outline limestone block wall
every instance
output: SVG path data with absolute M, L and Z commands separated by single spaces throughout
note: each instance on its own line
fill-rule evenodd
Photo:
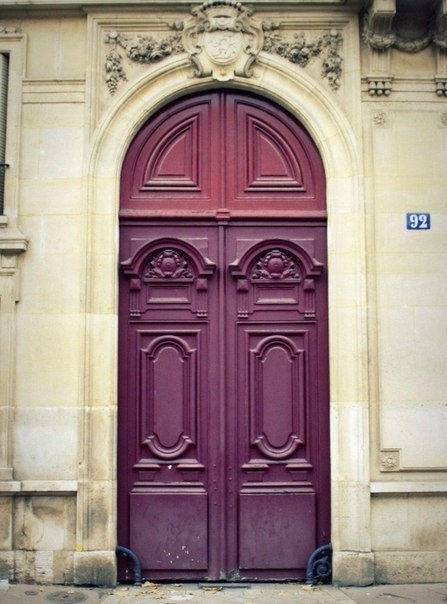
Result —
M 447 377 L 441 361 L 447 351 L 444 333 L 446 326 L 446 302 L 444 288 L 446 273 L 447 245 L 446 236 L 447 220 L 445 204 L 445 171 L 447 132 L 443 103 L 417 103 L 417 110 L 407 103 L 390 103 L 379 116 L 385 122 L 375 125 L 373 134 L 375 183 L 375 216 L 378 319 L 377 323 L 382 463 L 382 470 L 445 470 L 447 466 L 447 448 L 441 440 L 433 438 L 433 429 L 444 431 L 447 427 L 447 418 L 445 413 Z M 406 212 L 430 212 L 431 230 L 406 230 Z
M 371 492 L 371 528 L 376 580 L 382 582 L 437 581 L 445 575 L 447 528 L 447 446 L 442 436 L 447 428 L 446 402 L 447 376 L 445 371 L 447 315 L 447 300 L 445 294 L 447 247 L 446 163 L 447 159 L 447 107 L 445 97 L 438 84 L 444 71 L 445 52 L 432 45 L 411 53 L 393 48 L 379 52 L 363 44 L 363 110 L 367 207 L 367 251 L 371 370 L 370 390 L 372 471 Z M 379 95 L 371 86 L 371 71 L 378 63 L 388 77 L 389 92 Z M 431 222 L 430 229 L 412 230 L 407 228 L 407 212 L 429 213 Z
M 23 82 L 20 172 L 20 223 L 23 231 L 32 234 L 32 244 L 23 267 L 21 300 L 18 312 L 17 347 L 17 371 L 27 379 L 17 379 L 14 454 L 15 479 L 20 480 L 72 480 L 77 477 L 79 406 L 83 400 L 80 379 L 82 371 L 82 314 L 84 294 L 82 276 L 85 246 L 83 197 L 82 193 L 84 105 L 80 77 L 85 71 L 84 45 L 77 20 L 28 21 L 23 29 L 28 41 L 26 76 Z M 76 39 L 80 50 L 75 53 L 66 48 L 66 41 Z
M 84 404 L 82 384 L 84 365 L 83 340 L 83 314 L 85 295 L 85 212 L 83 196 L 85 54 L 85 20 L 70 18 L 16 19 L 5 23 L 1 44 L 4 51 L 10 53 L 9 96 L 20 109 L 16 115 L 8 114 L 8 160 L 11 164 L 5 202 L 6 218 L 2 232 L 3 238 L 19 227 L 30 242 L 25 262 L 21 257 L 20 292 L 16 297 L 13 324 L 13 373 L 9 406 L 9 464 L 12 469 L 10 479 L 2 484 L 2 544 L 0 554 L 0 569 L 3 576 L 14 580 L 64 583 L 73 581 L 73 552 L 76 546 L 77 500 L 79 466 L 82 462 L 82 417 Z

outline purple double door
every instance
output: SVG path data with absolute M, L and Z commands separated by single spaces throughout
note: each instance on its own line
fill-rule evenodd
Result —
M 120 240 L 120 310 L 118 448 L 118 543 L 133 550 L 141 561 L 144 578 L 172 580 L 272 580 L 304 578 L 307 559 L 316 547 L 330 540 L 326 227 L 324 211 L 324 179 L 320 160 L 306 132 L 280 108 L 245 94 L 216 92 L 183 99 L 150 120 L 133 141 L 123 165 Z M 123 561 L 118 572 L 121 580 L 133 575 Z

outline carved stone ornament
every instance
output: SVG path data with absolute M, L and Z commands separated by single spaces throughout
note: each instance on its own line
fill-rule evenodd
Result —
M 279 31 L 280 26 L 273 22 L 260 21 L 252 16 L 253 10 L 234 0 L 208 0 L 198 7 L 193 7 L 189 18 L 165 24 L 172 32 L 163 37 L 146 34 L 127 34 L 117 31 L 111 31 L 106 34 L 105 43 L 112 46 L 105 59 L 106 84 L 111 95 L 116 92 L 121 81 L 128 81 L 123 64 L 123 58 L 142 64 L 153 64 L 175 54 L 188 53 L 193 69 L 193 77 L 212 77 L 217 80 L 228 81 L 237 76 L 250 78 L 253 74 L 253 68 L 260 51 L 274 53 L 303 68 L 318 56 L 321 61 L 321 77 L 327 79 L 331 88 L 336 91 L 340 86 L 343 60 L 341 50 L 343 39 L 341 32 L 334 29 L 322 33 L 308 40 L 303 32 L 293 34 L 292 40 Z
M 262 23 L 252 17 L 252 10 L 245 7 L 239 2 L 232 0 L 211 0 L 203 3 L 200 7 L 191 9 L 192 17 L 183 23 L 183 44 L 190 57 L 195 69 L 195 75 L 199 77 L 212 75 L 215 79 L 223 81 L 231 79 L 236 75 L 248 77 L 251 75 L 251 68 L 258 54 L 262 50 L 264 41 Z
M 327 79 L 332 90 L 336 90 L 340 87 L 342 70 L 343 59 L 341 50 L 343 41 L 343 37 L 340 31 L 333 29 L 325 32 L 313 39 L 306 39 L 305 32 L 295 33 L 292 40 L 286 38 L 280 33 L 274 30 L 276 26 L 270 26 L 268 31 L 265 32 L 264 51 L 274 53 L 303 68 L 307 66 L 315 57 L 321 58 L 321 77 Z
M 394 48 L 407 53 L 414 53 L 422 51 L 431 43 L 443 50 L 447 50 L 447 22 L 442 2 L 437 15 L 435 9 L 430 12 L 424 10 L 413 12 L 406 10 L 404 5 L 398 12 L 394 0 L 387 0 L 383 2 L 373 0 L 368 10 L 365 14 L 362 35 L 363 41 L 374 49 L 382 51 Z
M 387 122 L 387 117 L 386 113 L 382 111 L 377 111 L 379 112 L 374 113 L 372 117 L 373 123 L 378 126 L 384 126 Z
M 0 25 L 0 35 L 6 35 L 10 34 L 14 35 L 23 33 L 20 27 L 8 26 L 1 24 Z
M 435 77 L 435 81 L 436 91 L 437 96 L 447 96 L 447 77 L 446 77 L 440 76 L 442 77 Z
M 400 449 L 385 449 L 381 451 L 380 460 L 380 472 L 396 472 L 400 470 Z
M 140 34 L 131 36 L 115 31 L 106 34 L 105 43 L 111 45 L 112 49 L 107 53 L 105 63 L 106 79 L 106 83 L 110 93 L 114 94 L 118 87 L 120 80 L 127 81 L 126 74 L 122 65 L 122 54 L 119 49 L 123 49 L 128 59 L 135 62 L 143 64 L 150 64 L 158 62 L 167 57 L 173 54 L 179 54 L 183 52 L 182 37 L 180 31 L 159 39 L 149 35 Z
M 386 76 L 382 75 L 380 76 L 368 76 L 368 94 L 371 96 L 376 96 L 378 97 L 383 96 L 387 97 L 391 95 L 392 83 L 393 78 L 390 76 Z

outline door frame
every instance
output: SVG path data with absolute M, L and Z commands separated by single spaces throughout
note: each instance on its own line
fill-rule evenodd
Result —
M 305 126 L 319 149 L 326 170 L 328 226 L 330 387 L 332 539 L 334 580 L 349 575 L 354 583 L 361 584 L 371 571 L 373 560 L 370 531 L 369 464 L 369 431 L 366 290 L 366 259 L 362 155 L 358 147 L 361 139 L 360 127 L 355 131 L 336 99 L 303 70 L 294 71 L 293 78 L 284 59 L 261 54 L 258 59 L 259 78 L 236 77 L 232 85 L 267 97 L 282 105 Z M 80 456 L 85 460 L 80 472 L 77 541 L 74 564 L 78 568 L 91 566 L 91 556 L 99 556 L 105 566 L 115 565 L 116 528 L 116 499 L 117 318 L 118 314 L 117 291 L 119 176 L 124 155 L 137 130 L 159 107 L 181 95 L 216 85 L 212 78 L 185 78 L 186 57 L 166 60 L 163 65 L 142 75 L 120 98 L 115 100 L 94 133 L 91 146 L 91 154 L 86 163 L 88 234 L 85 272 L 86 292 L 84 396 L 86 403 L 82 411 L 84 431 L 80 438 Z M 91 529 L 99 504 L 104 512 Z M 360 458 L 352 460 L 351 451 L 361 452 Z

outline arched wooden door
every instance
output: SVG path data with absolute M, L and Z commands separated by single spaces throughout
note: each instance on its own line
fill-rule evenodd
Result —
M 177 101 L 149 120 L 134 139 L 125 158 L 121 179 L 119 397 L 119 544 L 132 549 L 142 563 L 143 577 L 150 579 L 253 580 L 304 579 L 307 559 L 316 547 L 329 541 L 329 446 L 326 235 L 324 171 L 319 155 L 307 132 L 279 106 L 248 94 L 222 91 L 203 93 Z M 119 572 L 121 580 L 132 575 L 124 563 Z

